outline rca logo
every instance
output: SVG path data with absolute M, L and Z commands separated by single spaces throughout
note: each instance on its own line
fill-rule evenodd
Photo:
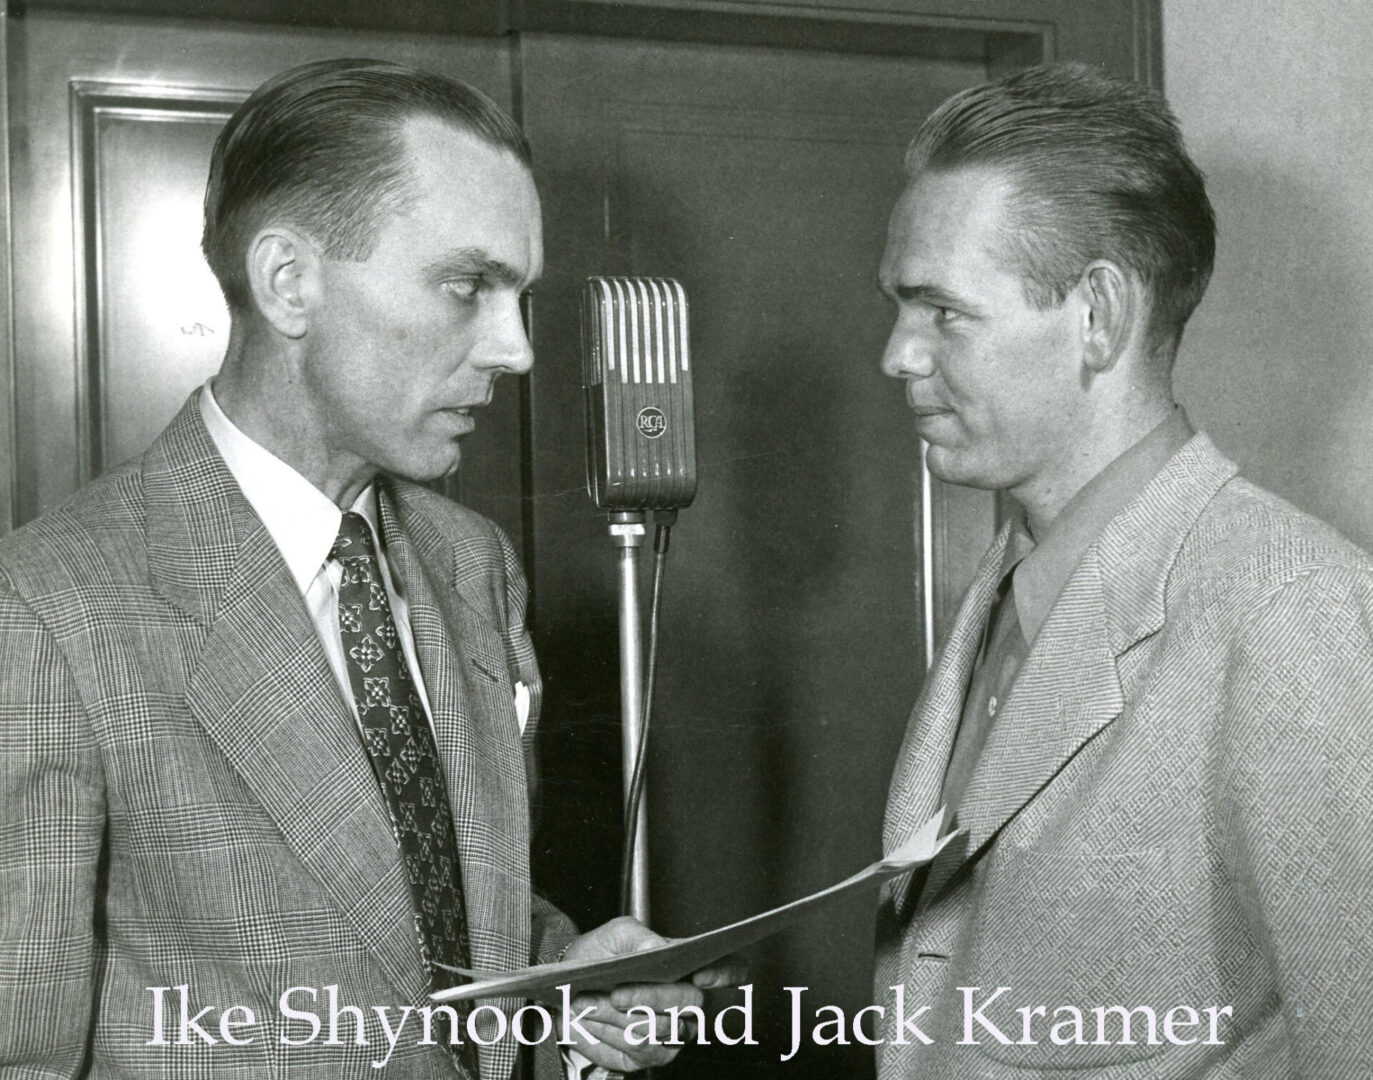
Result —
M 651 405 L 640 410 L 636 418 L 636 427 L 640 434 L 649 439 L 656 439 L 663 435 L 667 426 L 665 414 L 659 409 Z

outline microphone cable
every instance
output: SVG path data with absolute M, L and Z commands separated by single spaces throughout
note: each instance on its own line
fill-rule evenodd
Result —
M 630 907 L 630 894 L 637 824 L 644 786 L 657 661 L 659 616 L 665 563 L 670 541 L 670 531 L 677 518 L 677 510 L 654 510 L 654 566 L 649 608 L 648 651 L 645 674 L 639 738 L 629 790 L 627 794 L 624 827 L 625 835 L 620 880 L 620 910 L 628 914 Z

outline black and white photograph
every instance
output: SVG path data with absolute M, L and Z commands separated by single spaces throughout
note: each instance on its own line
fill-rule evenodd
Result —
M 1373 6 L 1345 0 L 0 0 L 0 1080 L 280 1077 L 429 1080 L 1370 1080 L 1373 1069 L 1373 303 Z

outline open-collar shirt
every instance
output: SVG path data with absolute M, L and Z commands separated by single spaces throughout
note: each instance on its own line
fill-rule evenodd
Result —
M 1181 407 L 1175 407 L 1171 415 L 1109 464 L 1073 496 L 1039 538 L 1032 535 L 1024 511 L 1016 507 L 1001 566 L 998 598 L 992 605 L 980 653 L 971 678 L 954 747 L 945 774 L 943 795 L 945 804 L 955 816 L 996 717 L 1008 695 L 1038 633 L 1075 568 L 1109 521 L 1140 493 L 1163 466 L 1195 433 Z

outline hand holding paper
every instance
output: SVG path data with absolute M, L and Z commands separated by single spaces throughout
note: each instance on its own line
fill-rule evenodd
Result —
M 846 897 L 930 862 L 957 833 L 939 837 L 944 815 L 942 808 L 904 843 L 887 856 L 835 885 L 767 912 L 700 935 L 670 941 L 657 936 L 632 920 L 614 920 L 580 941 L 627 921 L 645 935 L 630 953 L 623 949 L 574 954 L 575 943 L 563 961 L 504 973 L 461 970 L 475 981 L 431 994 L 432 1001 L 445 1002 L 500 996 L 528 997 L 556 1003 L 558 987 L 568 985 L 572 994 L 611 990 L 624 984 L 675 983 L 696 972 L 711 980 L 708 970 L 718 961 Z
M 702 989 L 734 984 L 746 978 L 742 965 L 727 962 L 695 973 L 689 982 L 620 983 L 609 993 L 582 992 L 572 1000 L 572 1010 L 578 1019 L 570 1028 L 574 1038 L 572 1047 L 597 1065 L 621 1072 L 667 1064 L 677 1054 L 678 1046 L 667 1045 L 672 1034 L 665 1010 L 702 1006 Z M 630 957 L 637 952 L 672 944 L 632 918 L 624 917 L 609 922 L 573 941 L 565 954 L 563 964 L 597 963 Z M 645 1039 L 645 1007 L 657 1014 L 652 1038 Z M 627 1038 L 625 1028 L 634 1023 L 637 1038 Z M 585 1030 L 594 1041 L 576 1038 L 579 1029 Z

